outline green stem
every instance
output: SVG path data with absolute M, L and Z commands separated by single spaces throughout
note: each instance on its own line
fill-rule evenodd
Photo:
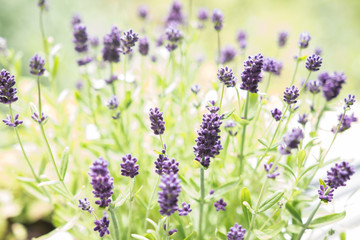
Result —
M 240 175 L 239 173 L 240 177 L 243 171 L 244 166 L 244 149 L 245 143 L 246 129 L 247 125 L 243 125 L 243 129 L 241 138 L 240 153 Z M 244 115 L 244 119 L 247 120 L 248 108 L 249 103 L 250 93 L 248 90 L 247 93 L 245 105 Z
M 218 60 L 218 65 L 220 65 L 220 60 L 221 52 L 220 37 L 220 31 L 217 31 L 217 38 L 218 42 L 217 40 L 218 44 L 217 43 L 218 47 L 218 57 L 217 62 Z
M 203 212 L 204 203 L 205 193 L 204 173 L 204 169 L 202 167 L 200 170 L 200 189 L 201 193 L 200 200 L 199 220 L 198 233 L 199 231 L 199 239 L 203 239 L 202 230 Z
M 223 98 L 225 86 L 225 84 L 223 84 L 222 89 L 220 101 L 219 110 L 219 115 L 221 112 L 221 110 Z
M 121 239 L 120 236 L 120 230 L 118 221 L 115 211 L 114 213 L 114 208 L 109 208 L 109 210 L 111 217 L 112 221 L 111 221 L 114 228 L 115 236 L 115 240 L 119 240 Z
M 160 175 L 159 175 L 153 188 L 150 199 L 149 200 L 148 206 L 147 206 L 145 219 L 144 226 L 144 230 L 146 231 L 147 224 L 147 220 L 146 219 L 148 218 L 152 202 L 153 199 L 155 195 L 156 190 L 160 180 Z
M 318 210 L 321 204 L 321 201 L 320 201 L 309 217 L 306 223 L 302 226 L 302 230 L 301 231 L 297 237 L 297 238 L 295 239 L 300 240 L 306 229 L 307 229 L 316 213 Z
M 39 75 L 37 79 L 38 93 L 38 97 L 39 113 L 39 119 L 43 118 L 42 117 L 42 109 L 41 96 L 41 92 L 40 81 L 40 77 Z
M 167 216 L 166 223 L 166 231 L 165 232 L 166 236 L 166 240 L 169 240 L 169 236 L 170 226 L 170 216 Z
M 238 104 L 239 112 L 239 116 L 241 116 L 241 104 L 239 92 L 237 88 L 235 87 L 237 95 Z
M 321 110 L 321 111 L 317 119 L 317 121 L 315 127 L 315 131 L 317 131 L 320 123 L 320 121 L 324 113 L 326 108 L 327 108 L 327 103 L 325 103 L 322 109 Z
M 133 200 L 132 191 L 134 183 L 134 178 L 131 178 L 130 181 L 130 187 L 129 185 L 130 190 L 129 197 L 130 195 L 129 201 L 130 199 L 129 209 L 128 218 L 128 222 L 127 239 L 129 240 L 131 236 L 131 227 L 133 223 L 132 222 L 132 204 Z
M 275 215 L 279 210 L 280 209 L 276 209 L 271 215 L 271 216 L 267 218 L 267 219 L 264 223 L 260 228 L 259 231 L 263 231 L 262 230 L 267 224 Z
M 111 81 L 111 86 L 113 94 L 114 95 L 116 95 L 115 81 L 112 81 L 113 73 L 113 64 L 114 63 L 110 62 L 110 77 L 109 81 Z
M 266 84 L 265 91 L 266 94 L 269 88 L 271 77 L 272 75 L 273 74 L 269 73 L 268 80 Z
M 164 146 L 163 139 L 162 140 L 162 135 L 161 134 L 159 135 L 161 143 L 161 147 L 163 150 Z
M 126 55 L 124 55 L 124 71 L 123 69 L 124 73 L 123 72 L 124 75 L 124 97 L 126 97 L 127 88 L 126 77 Z
M 303 91 L 304 90 L 309 79 L 312 72 L 313 71 L 309 71 L 308 75 L 299 92 L 299 97 Z
M 299 48 L 299 52 L 298 57 L 296 60 L 296 64 L 294 72 L 292 78 L 290 85 L 291 87 L 294 83 L 295 79 L 298 68 L 299 62 L 300 62 L 299 58 L 301 57 L 302 48 Z

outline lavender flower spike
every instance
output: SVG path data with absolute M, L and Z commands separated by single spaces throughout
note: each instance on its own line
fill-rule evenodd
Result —
M 258 84 L 261 80 L 262 76 L 261 75 L 261 70 L 263 66 L 263 55 L 259 54 L 253 57 L 249 56 L 247 60 L 244 63 L 244 70 L 241 75 L 242 83 L 240 87 L 241 89 L 250 91 L 252 93 L 257 93 L 258 91 Z
M 34 75 L 40 76 L 44 74 L 45 70 L 44 66 L 45 64 L 45 60 L 41 58 L 38 54 L 35 54 L 30 60 L 29 65 L 30 69 L 30 73 Z
M 331 75 L 325 72 L 320 74 L 319 73 L 318 79 L 322 85 L 323 94 L 327 101 L 329 101 L 337 97 L 340 92 L 341 89 L 343 84 L 344 84 L 346 79 L 346 75 L 344 73 L 340 72 L 341 73 L 335 72 Z
M 280 173 L 278 172 L 276 172 L 278 168 L 278 166 L 275 166 L 272 170 L 273 164 L 273 162 L 268 163 L 270 164 L 264 164 L 265 171 L 267 172 L 267 178 L 275 179 L 276 177 L 280 175 Z
M 288 87 L 286 87 L 286 90 L 284 92 L 284 96 L 283 98 L 284 102 L 285 102 L 290 105 L 291 104 L 295 104 L 299 95 L 299 89 L 293 85 L 294 86 Z
M 199 9 L 197 14 L 197 18 L 201 21 L 205 21 L 209 18 L 209 14 L 207 9 L 203 7 Z
M 220 57 L 220 62 L 221 64 L 225 64 L 232 61 L 235 57 L 236 55 L 236 51 L 234 47 L 230 46 L 225 46 L 222 50 L 221 48 Z
M 133 178 L 140 173 L 138 172 L 139 168 L 139 165 L 136 165 L 137 159 L 131 156 L 133 155 L 129 154 L 125 155 L 127 156 L 122 157 L 123 162 L 124 163 L 120 164 L 121 168 L 121 175 L 123 176 L 127 176 L 131 178 Z
M 322 58 L 318 55 L 313 54 L 313 55 L 308 57 L 306 63 L 306 68 L 310 71 L 318 71 L 320 68 L 322 64 Z
M 137 42 L 139 38 L 138 39 L 138 34 L 132 31 L 134 30 L 130 29 L 129 31 L 123 33 L 123 35 L 121 38 L 121 44 L 120 48 L 122 53 L 125 55 L 127 55 L 131 53 L 132 52 L 132 48 L 134 47 L 136 42 Z
M 303 115 L 299 115 L 298 122 L 299 123 L 304 126 L 305 126 L 308 121 L 307 116 L 306 114 L 301 114 Z
M 236 78 L 233 73 L 231 67 L 230 69 L 227 65 L 225 68 L 220 68 L 218 71 L 217 76 L 220 81 L 229 88 L 230 87 L 234 87 L 236 84 Z
M 16 114 L 14 117 L 13 122 L 10 115 L 7 115 L 7 118 L 2 121 L 6 124 L 6 125 L 10 127 L 14 127 L 14 128 L 22 124 L 24 122 L 18 119 L 19 118 L 19 114 Z
M 299 41 L 298 44 L 300 48 L 307 48 L 310 40 L 311 40 L 311 37 L 309 33 L 307 32 L 302 32 L 299 37 Z
M 266 58 L 264 61 L 263 65 L 263 69 L 265 72 L 269 72 L 274 74 L 276 75 L 280 75 L 282 68 L 283 67 L 281 62 L 277 62 L 277 61 L 271 58 Z
M 198 132 L 198 136 L 196 140 L 195 139 L 196 145 L 194 148 L 195 156 L 195 160 L 200 162 L 205 168 L 209 167 L 210 163 L 210 158 L 213 158 L 220 153 L 220 150 L 222 150 L 222 147 L 219 134 L 220 132 L 220 127 L 222 123 L 221 119 L 222 119 L 224 115 L 219 116 L 218 112 L 220 107 L 215 107 L 215 102 L 211 101 L 209 106 L 206 108 L 211 112 L 203 115 L 202 123 Z
M 237 40 L 238 44 L 241 49 L 245 49 L 247 46 L 247 36 L 245 31 L 241 30 L 240 30 L 237 35 Z
M 166 20 L 166 26 L 173 25 L 183 24 L 185 20 L 185 18 L 183 14 L 183 11 L 181 3 L 179 1 L 175 0 L 172 5 L 169 12 L 168 16 Z
M 306 88 L 307 86 L 307 89 L 311 92 L 309 93 L 316 94 L 320 92 L 320 82 L 316 80 L 314 81 L 308 82 Z
M 90 183 L 93 187 L 93 189 L 92 194 L 93 192 L 95 198 L 100 198 L 100 200 L 98 200 L 94 203 L 102 207 L 107 207 L 111 201 L 111 197 L 113 193 L 113 179 L 110 175 L 108 168 L 108 162 L 102 158 L 100 157 L 94 161 L 92 166 L 90 168 L 89 175 L 92 179 Z
M 79 198 L 79 203 L 78 207 L 82 209 L 84 211 L 89 211 L 87 212 L 91 213 L 95 210 L 91 207 L 89 200 L 88 202 L 87 198 L 82 199 L 84 200 L 80 199 Z
M 166 144 L 164 144 L 164 148 L 161 155 L 160 153 L 157 159 L 154 163 L 156 168 L 155 172 L 160 175 L 164 174 L 177 173 L 179 170 L 179 164 L 175 159 L 171 159 L 170 161 L 169 157 L 166 154 Z
M 74 39 L 73 41 L 75 44 L 75 50 L 80 53 L 87 52 L 88 50 L 88 43 L 87 45 L 88 39 L 88 35 L 86 30 L 86 26 L 83 24 L 79 23 L 79 24 L 74 25 L 73 30 Z
M 16 82 L 15 83 L 14 76 L 12 75 L 10 75 L 10 73 L 4 69 L 0 71 L 0 103 L 6 104 L 10 104 L 17 101 L 18 99 L 17 95 L 16 97 L 17 90 L 14 86 Z
M 319 198 L 322 201 L 326 203 L 331 202 L 333 198 L 333 194 L 334 190 L 333 188 L 329 188 L 328 186 L 324 187 L 323 185 L 320 185 L 320 189 L 318 190 Z
M 182 38 L 182 35 L 179 29 L 176 27 L 172 25 L 170 25 L 166 30 L 166 38 L 167 42 L 166 47 L 169 52 L 173 51 L 177 48 L 179 43 Z
M 43 113 L 42 111 L 41 116 L 40 118 L 39 115 L 39 114 L 35 112 L 34 112 L 32 116 L 31 116 L 34 121 L 40 124 L 43 123 L 45 124 L 47 119 L 48 119 L 48 116 Z
M 220 31 L 223 27 L 224 16 L 220 9 L 216 9 L 213 11 L 212 20 L 213 24 L 214 22 L 214 27 L 216 31 Z
M 168 175 L 163 175 L 161 178 L 161 182 L 159 186 L 162 190 L 162 191 L 158 193 L 159 196 L 158 201 L 160 208 L 160 214 L 169 216 L 171 215 L 178 210 L 178 208 L 177 204 L 179 195 L 181 191 L 180 182 L 180 181 L 177 174 L 172 173 Z
M 119 101 L 117 97 L 114 94 L 109 100 L 107 103 L 107 107 L 111 110 L 112 110 L 116 109 L 119 105 Z
M 146 56 L 148 54 L 149 50 L 149 43 L 147 38 L 145 37 L 141 38 L 140 37 L 139 44 L 139 51 L 141 55 Z
M 352 122 L 357 122 L 357 118 L 356 118 L 353 113 L 352 115 L 348 116 L 349 115 L 345 115 L 341 123 L 338 123 L 342 125 L 340 125 L 339 132 L 342 132 L 350 128 Z M 338 127 L 338 126 L 334 127 L 333 127 L 331 131 L 335 134 Z M 340 114 L 338 117 L 339 122 L 340 122 L 343 116 L 343 114 Z
M 288 39 L 288 33 L 284 31 L 280 32 L 279 31 L 278 38 L 278 46 L 280 47 L 284 47 Z
M 100 232 L 99 233 L 99 236 L 102 237 L 106 234 L 110 234 L 109 230 L 108 230 L 110 222 L 108 218 L 107 217 L 106 212 L 104 212 L 103 218 L 99 220 L 95 220 L 94 223 L 96 227 L 92 230 Z
M 165 123 L 163 117 L 163 113 L 159 111 L 159 108 L 155 107 L 157 108 L 153 109 L 151 108 L 149 112 L 149 116 L 151 123 L 151 129 L 153 130 L 155 135 L 161 135 L 164 133 L 165 129 Z
M 355 172 L 353 166 L 352 166 L 347 162 L 343 162 L 339 164 L 336 163 L 335 166 L 330 169 L 330 171 L 327 171 L 327 179 L 323 181 L 330 187 L 336 189 L 341 186 L 346 186 L 346 183 Z
M 214 203 L 214 207 L 216 208 L 216 212 L 217 211 L 223 210 L 221 211 L 226 211 L 226 208 L 224 208 L 228 205 L 227 204 L 223 199 L 222 197 L 221 199 L 220 199 Z
M 279 121 L 281 119 L 282 115 L 281 109 L 280 111 L 278 108 L 273 109 L 275 110 L 271 110 L 271 113 L 273 117 L 275 120 L 275 121 Z
M 182 205 L 183 208 L 182 209 L 178 209 L 179 215 L 180 216 L 187 216 L 191 211 L 192 213 L 192 209 L 190 208 L 190 204 L 188 204 L 185 202 L 183 202 Z
M 121 44 L 120 37 L 120 32 L 116 26 L 113 26 L 110 33 L 104 36 L 103 43 L 104 43 L 104 47 L 102 51 L 103 60 L 105 61 L 114 62 L 119 62 L 120 60 L 120 54 L 119 49 Z
M 350 108 L 350 106 L 351 106 L 356 102 L 355 97 L 354 95 L 349 94 L 347 98 L 344 99 L 345 103 L 344 109 L 345 108 Z
M 238 223 L 235 223 L 234 227 L 231 227 L 230 230 L 227 235 L 227 240 L 243 240 L 246 232 L 246 229 L 243 228 L 241 224 L 240 226 Z
M 148 7 L 145 5 L 140 5 L 137 10 L 138 16 L 141 18 L 145 20 L 147 18 L 148 14 Z
M 303 131 L 299 128 L 294 128 L 296 129 L 292 129 L 291 132 L 286 133 L 286 134 L 283 138 L 283 140 L 279 147 L 279 150 L 280 154 L 284 155 L 288 155 L 290 154 L 292 149 L 297 149 L 300 142 L 304 137 Z

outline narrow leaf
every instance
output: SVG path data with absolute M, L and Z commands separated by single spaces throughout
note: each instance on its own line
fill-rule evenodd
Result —
M 247 202 L 251 207 L 251 196 L 249 190 L 245 187 L 241 189 L 240 195 L 240 199 L 241 203 Z M 245 217 L 245 228 L 248 228 L 250 226 L 250 222 L 251 220 L 252 214 L 245 205 L 242 204 L 242 207 L 243 213 Z
M 310 225 L 309 228 L 317 228 L 333 223 L 341 220 L 345 218 L 346 214 L 346 211 L 344 211 L 340 213 L 335 213 L 320 217 L 313 220 Z
M 61 182 L 58 180 L 52 180 L 50 181 L 42 182 L 37 185 L 39 187 L 43 186 L 47 186 L 57 184 Z
M 69 147 L 66 147 L 63 152 L 61 157 L 61 161 L 60 174 L 62 178 L 63 179 L 64 179 L 68 168 L 69 158 Z
M 270 196 L 260 205 L 259 212 L 263 212 L 270 208 L 280 200 L 284 194 L 284 192 L 281 192 L 279 191 L 274 193 Z
M 284 164 L 279 163 L 280 166 L 282 167 L 294 177 L 294 179 L 296 179 L 296 175 L 295 174 L 291 169 L 290 167 Z
M 135 234 L 131 234 L 132 237 L 136 239 L 145 240 L 149 240 L 149 239 L 143 236 Z
M 296 210 L 288 201 L 285 205 L 286 208 L 296 221 L 301 225 L 303 224 L 301 218 L 301 217 L 297 210 Z

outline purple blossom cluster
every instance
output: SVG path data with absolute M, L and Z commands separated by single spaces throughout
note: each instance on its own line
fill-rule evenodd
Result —
M 179 195 L 181 191 L 180 180 L 178 179 L 178 175 L 173 173 L 169 173 L 171 174 L 161 176 L 161 182 L 159 186 L 160 187 L 162 191 L 158 193 L 159 197 L 158 196 L 158 201 L 160 208 L 160 214 L 169 216 L 171 215 L 178 210 L 178 206 L 177 204 Z
M 157 160 L 154 162 L 156 170 L 155 171 L 158 175 L 169 174 L 173 173 L 176 174 L 179 170 L 179 163 L 174 159 L 170 159 L 166 153 L 166 146 L 164 143 L 164 149 L 163 149 L 161 154 L 159 154 Z
M 83 198 L 85 199 L 81 199 L 77 200 L 79 201 L 79 203 L 78 207 L 82 209 L 80 210 L 87 211 L 90 213 L 91 213 L 95 210 L 91 207 L 89 200 L 88 202 L 87 198 Z
M 185 18 L 183 13 L 183 9 L 181 4 L 180 1 L 175 0 L 172 5 L 170 9 L 169 13 L 166 19 L 166 24 L 167 26 L 171 25 L 175 25 L 182 24 L 185 22 Z
M 227 66 L 223 67 L 218 70 L 217 76 L 220 81 L 227 87 L 234 87 L 236 84 L 236 78 L 232 71 L 232 69 Z
M 346 115 L 343 118 L 343 114 L 340 114 L 338 117 L 339 124 L 340 124 L 341 124 L 339 128 L 339 132 L 343 132 L 351 127 L 351 125 L 353 122 L 357 122 L 358 119 L 352 113 L 350 116 Z M 331 131 L 334 133 L 336 133 L 338 126 L 334 127 L 333 127 Z M 340 122 L 341 120 L 342 119 L 343 119 L 341 123 Z
M 218 115 L 219 107 L 215 107 L 215 102 L 211 101 L 209 106 L 206 108 L 211 112 L 203 115 L 202 123 L 198 132 L 198 136 L 196 140 L 195 139 L 196 145 L 194 148 L 195 156 L 195 160 L 200 162 L 201 165 L 207 168 L 210 164 L 210 158 L 213 158 L 220 153 L 220 150 L 222 150 L 221 140 L 219 135 L 220 131 L 220 127 L 222 123 L 221 119 L 222 119 L 224 115 Z
M 323 185 L 320 185 L 320 189 L 318 191 L 320 201 L 321 199 L 322 201 L 327 203 L 332 201 L 334 194 L 333 196 L 334 189 L 327 187 L 329 186 L 324 187 Z
M 105 213 L 102 219 L 94 221 L 95 227 L 93 230 L 99 232 L 99 236 L 102 237 L 106 234 L 109 235 L 110 233 L 108 229 L 109 227 L 110 221 Z
M 322 64 L 322 58 L 318 55 L 312 54 L 314 55 L 309 56 L 306 61 L 305 67 L 310 71 L 318 71 L 320 68 Z
M 185 202 L 183 202 L 182 205 L 183 208 L 178 209 L 179 215 L 180 216 L 187 216 L 191 211 L 192 213 L 192 210 L 190 204 L 188 204 Z
M 244 63 L 244 67 L 245 67 L 241 75 L 242 83 L 240 87 L 241 89 L 250 91 L 252 93 L 257 93 L 258 91 L 258 84 L 261 80 L 262 79 L 261 72 L 263 65 L 264 59 L 263 61 L 263 57 L 259 52 L 259 54 L 254 56 L 254 57 L 249 56 L 247 60 Z
M 349 94 L 348 97 L 347 96 L 344 100 L 345 104 L 344 108 L 349 108 L 356 102 L 355 97 L 354 95 Z
M 335 72 L 332 74 L 326 73 L 328 72 L 324 72 L 320 74 L 319 73 L 318 79 L 321 84 L 323 93 L 323 95 L 327 101 L 329 101 L 337 97 L 339 94 L 343 84 L 344 84 L 346 79 L 346 75 L 342 72 Z
M 154 132 L 155 135 L 162 135 L 165 131 L 165 122 L 163 118 L 163 113 L 158 110 L 160 109 L 156 107 L 153 109 L 151 108 L 149 112 L 149 116 L 151 123 L 151 128 Z
M 294 128 L 296 129 L 292 129 L 291 132 L 286 133 L 286 134 L 283 138 L 283 140 L 279 147 L 279 150 L 280 154 L 285 155 L 286 155 L 290 154 L 292 149 L 297 149 L 300 142 L 304 137 L 303 131 L 299 128 Z
M 30 73 L 34 75 L 40 76 L 44 74 L 45 70 L 44 65 L 45 67 L 45 60 L 41 58 L 38 54 L 35 54 L 30 60 L 29 65 L 30 69 Z
M 24 122 L 20 120 L 19 119 L 19 114 L 17 114 L 13 117 L 15 118 L 12 120 L 10 115 L 7 115 L 7 118 L 2 120 L 6 125 L 10 127 L 14 127 L 14 128 L 22 124 Z
M 191 88 L 191 91 L 196 95 L 200 92 L 201 88 L 198 84 L 194 84 Z
M 264 164 L 265 171 L 267 172 L 267 178 L 275 179 L 276 177 L 280 175 L 280 173 L 275 171 L 279 170 L 278 169 L 278 166 L 275 166 L 273 169 L 273 162 L 268 163 L 270 164 Z
M 306 84 L 306 88 L 308 89 L 310 93 L 315 94 L 319 93 L 321 90 L 321 86 L 319 81 L 315 80 L 316 81 L 311 81 Z
M 299 41 L 298 44 L 300 48 L 307 48 L 310 40 L 311 40 L 311 37 L 309 33 L 307 32 L 302 32 L 299 37 Z
M 132 48 L 134 47 L 136 43 L 139 39 L 138 34 L 132 31 L 134 30 L 130 29 L 129 31 L 124 32 L 122 37 L 120 39 L 121 43 L 120 50 L 124 55 L 127 55 L 131 53 L 132 52 Z
M 288 32 L 284 31 L 280 31 L 282 32 L 279 32 L 278 37 L 278 46 L 280 47 L 284 47 L 286 45 L 288 38 Z
M 228 45 L 221 49 L 220 54 L 220 62 L 221 64 L 225 64 L 232 61 L 234 59 L 236 55 L 236 51 L 234 47 Z
M 241 226 L 243 225 L 240 225 L 237 223 L 236 222 L 234 226 L 230 228 L 229 232 L 227 234 L 227 239 L 230 240 L 243 240 L 246 232 L 246 229 Z
M 240 48 L 241 49 L 245 49 L 247 46 L 247 35 L 245 31 L 241 30 L 239 30 L 237 34 L 237 38 L 236 38 L 238 45 Z
M 10 104 L 17 101 L 18 99 L 17 95 L 16 97 L 17 90 L 14 86 L 16 83 L 14 76 L 4 69 L 0 71 L 0 103 L 6 104 Z
M 117 109 L 118 105 L 119 107 L 119 101 L 118 99 L 114 94 L 109 100 L 107 103 L 107 107 L 111 110 Z
M 119 51 L 121 43 L 120 32 L 116 26 L 112 26 L 111 33 L 105 35 L 103 40 L 104 46 L 103 50 L 102 51 L 103 60 L 105 61 L 112 62 L 119 62 L 120 60 L 120 51 Z
M 226 208 L 227 204 L 222 197 L 221 199 L 220 199 L 214 203 L 214 207 L 216 208 L 216 211 L 221 211 L 219 210 L 223 211 L 226 211 Z
M 113 179 L 110 175 L 108 168 L 108 162 L 102 158 L 100 157 L 94 161 L 92 167 L 91 165 L 90 170 L 88 173 L 91 178 L 91 182 L 90 182 L 93 187 L 93 189 L 92 193 L 93 193 L 95 198 L 99 198 L 100 200 L 95 201 L 95 204 L 99 205 L 101 207 L 107 207 L 111 201 L 111 197 L 113 193 Z
M 209 17 L 209 14 L 208 9 L 207 9 L 203 7 L 199 9 L 197 15 L 198 21 L 199 19 L 198 28 L 200 29 L 204 28 L 204 24 L 206 20 L 207 21 Z
M 78 23 L 73 26 L 73 32 L 74 38 L 73 42 L 75 43 L 75 50 L 80 53 L 83 53 L 88 51 L 88 43 L 87 45 L 88 40 L 88 36 L 85 25 L 81 23 Z
M 41 115 L 41 118 L 38 113 L 34 112 L 32 116 L 31 116 L 34 121 L 40 124 L 45 123 L 48 118 L 49 117 L 42 112 Z
M 266 58 L 263 63 L 263 69 L 265 72 L 269 72 L 274 74 L 276 75 L 280 75 L 281 71 L 283 66 L 281 62 L 279 62 L 272 58 Z
M 148 14 L 148 7 L 145 5 L 140 5 L 137 10 L 138 16 L 141 18 L 145 20 L 147 18 Z
M 221 10 L 219 9 L 215 9 L 213 12 L 212 17 L 212 21 L 214 25 L 214 28 L 216 31 L 220 31 L 223 27 L 224 16 Z
M 167 27 L 165 34 L 166 34 L 166 38 L 167 42 L 166 47 L 169 52 L 173 51 L 177 48 L 179 44 L 181 39 L 182 39 L 182 35 L 179 29 L 173 25 L 169 25 L 171 26 Z
M 298 123 L 299 123 L 304 126 L 305 126 L 308 121 L 307 115 L 305 114 L 300 114 L 298 118 Z
M 123 163 L 120 164 L 121 168 L 121 174 L 122 176 L 126 176 L 132 178 L 139 174 L 139 165 L 136 164 L 137 160 L 137 159 L 130 154 L 125 155 L 127 156 L 122 157 Z
M 294 85 L 290 87 L 286 87 L 286 90 L 284 92 L 283 101 L 290 105 L 293 104 L 295 104 L 297 101 L 298 96 L 299 98 L 299 89 L 295 86 Z
M 147 56 L 147 55 L 149 51 L 149 42 L 147 38 L 145 37 L 143 37 L 139 39 L 139 51 L 141 55 L 146 56 Z
M 274 121 L 279 121 L 281 119 L 282 115 L 281 109 L 280 111 L 278 108 L 273 109 L 275 110 L 271 110 L 272 117 L 276 120 Z
M 229 134 L 229 135 L 234 137 L 236 136 L 238 132 L 236 131 L 234 131 L 234 129 L 236 126 L 236 125 L 235 121 L 231 120 L 229 120 L 225 123 L 224 127 L 227 131 Z

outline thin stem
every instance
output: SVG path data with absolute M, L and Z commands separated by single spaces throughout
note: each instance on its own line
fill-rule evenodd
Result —
M 170 216 L 167 216 L 166 223 L 166 231 L 165 232 L 166 236 L 166 240 L 169 240 L 169 236 L 170 226 Z
M 225 84 L 223 84 L 222 88 L 220 101 L 219 110 L 219 115 L 221 112 L 221 110 L 223 98 L 225 86 Z
M 271 215 L 271 216 L 267 218 L 267 219 L 264 223 L 260 228 L 259 231 L 263 231 L 262 230 L 267 224 L 274 216 L 279 210 L 280 209 L 276 209 Z
M 218 44 L 218 58 L 217 61 L 219 65 L 220 63 L 220 58 L 221 52 L 220 37 L 220 31 L 217 31 L 217 38 L 218 42 L 217 40 Z
M 317 121 L 315 127 L 315 131 L 317 131 L 320 123 L 320 121 L 324 113 L 326 108 L 327 108 L 327 102 L 326 102 L 321 110 L 319 115 L 317 119 Z
M 245 143 L 246 129 L 247 125 L 243 125 L 243 129 L 241 138 L 240 153 L 240 174 L 238 175 L 241 175 L 244 167 L 244 149 Z M 250 93 L 248 90 L 247 93 L 245 105 L 244 115 L 244 119 L 247 120 L 248 109 L 249 103 Z
M 116 214 L 114 210 L 114 208 L 109 208 L 109 210 L 111 217 L 112 221 L 111 221 L 114 228 L 115 236 L 115 240 L 119 240 L 121 239 L 120 236 L 120 230 L 118 220 Z
M 124 71 L 123 69 L 124 73 L 123 71 L 124 77 L 124 89 L 125 93 L 124 91 L 124 97 L 126 97 L 127 88 L 126 79 L 126 55 L 124 55 Z
M 131 177 L 129 186 L 130 190 L 130 194 L 129 192 L 130 200 L 129 198 L 130 202 L 129 207 L 128 220 L 128 224 L 127 239 L 129 240 L 131 236 L 131 227 L 133 223 L 132 222 L 132 204 L 133 200 L 132 191 L 134 183 L 134 178 L 132 178 Z
M 146 219 L 148 218 L 152 202 L 153 199 L 155 195 L 156 190 L 160 180 L 160 175 L 159 175 L 154 186 L 153 187 L 153 188 L 150 199 L 149 200 L 149 201 L 146 211 L 144 226 L 144 230 L 146 230 L 147 225 L 147 221 Z
M 205 195 L 205 191 L 204 174 L 204 170 L 202 167 L 200 170 L 200 194 L 201 192 L 200 201 L 199 219 L 198 233 L 199 231 L 199 239 L 203 239 L 202 230 L 203 212 L 204 201 Z
M 112 81 L 113 75 L 113 64 L 114 63 L 110 62 L 110 77 L 109 81 L 111 81 L 111 86 L 113 94 L 114 95 L 116 95 L 115 81 Z
M 39 75 L 37 79 L 38 93 L 38 98 L 39 114 L 39 118 L 41 121 L 42 115 L 42 109 L 41 96 L 41 92 L 40 81 L 40 77 Z
M 163 150 L 164 146 L 163 139 L 162 140 L 162 135 L 161 134 L 159 135 L 161 143 L 161 147 Z
M 265 92 L 266 94 L 269 88 L 271 78 L 272 74 L 272 73 L 269 72 L 269 74 L 265 89 Z
M 290 85 L 291 87 L 294 83 L 295 79 L 298 68 L 299 63 L 300 61 L 299 59 L 301 55 L 302 49 L 303 48 L 299 48 L 299 52 L 298 57 L 296 60 L 296 64 L 294 72 L 292 78 Z
M 309 217 L 307 221 L 303 226 L 301 231 L 297 237 L 297 238 L 295 239 L 300 240 L 306 229 L 307 229 L 316 213 L 318 210 L 321 204 L 321 201 L 320 201 Z
M 308 75 L 306 79 L 299 92 L 299 97 L 301 94 L 305 88 L 308 81 L 312 72 L 313 71 L 309 71 Z

